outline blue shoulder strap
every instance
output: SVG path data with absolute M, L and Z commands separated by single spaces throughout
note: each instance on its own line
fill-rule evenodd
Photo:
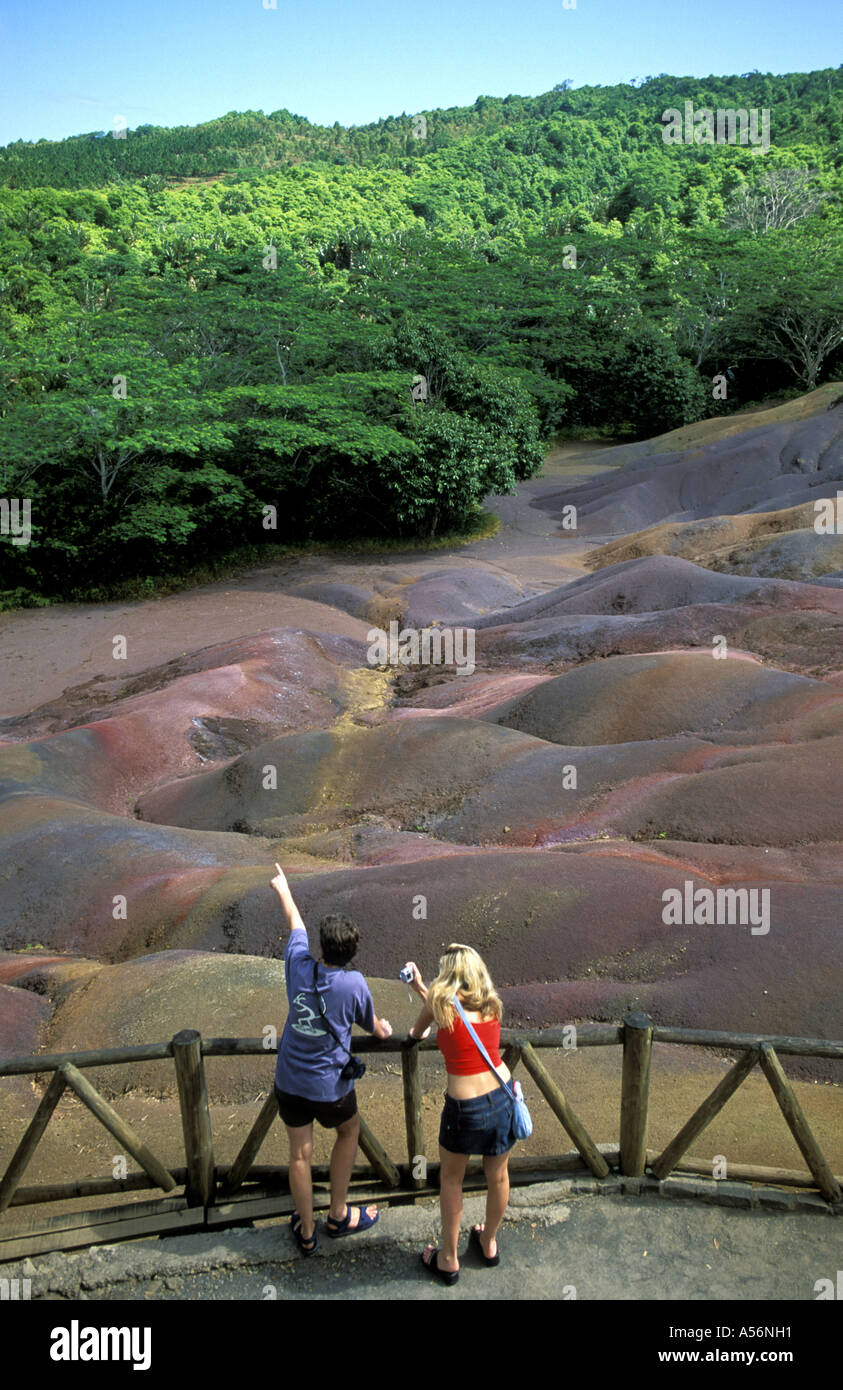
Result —
M 466 1028 L 486 1063 L 500 1085 L 506 1092 L 515 1105 L 517 1099 L 511 1088 L 500 1076 L 483 1044 L 474 1029 L 458 999 L 455 994 L 453 1002 Z

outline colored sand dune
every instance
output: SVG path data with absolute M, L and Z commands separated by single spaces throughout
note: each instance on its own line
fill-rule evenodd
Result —
M 0 1053 L 152 1040 L 184 1025 L 218 1035 L 261 1035 L 282 989 L 277 900 L 268 885 L 275 859 L 284 864 L 306 921 L 345 911 L 362 927 L 361 969 L 387 979 L 411 956 L 430 974 L 449 939 L 473 941 L 488 960 L 512 1020 L 536 1024 L 619 1018 L 632 1005 L 674 1024 L 819 1036 L 841 1036 L 840 864 L 843 745 L 843 591 L 841 538 L 814 529 L 814 503 L 843 487 L 843 407 L 835 384 L 776 412 L 702 425 L 647 443 L 588 456 L 590 477 L 577 485 L 576 466 L 531 480 L 495 505 L 503 524 L 495 537 L 443 553 L 360 559 L 324 554 L 208 588 L 202 622 L 193 595 L 121 609 L 118 630 L 147 655 L 123 675 L 93 647 L 88 678 L 38 701 L 11 685 L 15 654 L 37 669 L 35 641 L 62 626 L 72 638 L 84 609 L 4 620 L 11 712 L 0 723 L 0 829 L 4 844 L 0 932 Z M 408 628 L 458 624 L 476 635 L 474 670 L 372 666 L 369 632 L 395 621 Z M 663 904 L 690 882 L 694 891 L 730 889 L 732 904 L 767 903 L 767 929 L 753 931 L 753 920 L 667 922 Z M 233 1060 L 217 1080 L 217 1093 L 242 1100 L 254 1082 L 247 1063 Z M 228 600 L 248 605 L 248 630 L 237 631 Z M 132 1082 L 155 1091 L 154 1063 Z M 561 526 L 564 507 L 577 507 L 577 530 Z

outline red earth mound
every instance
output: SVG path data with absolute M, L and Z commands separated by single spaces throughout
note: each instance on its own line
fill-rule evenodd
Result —
M 58 697 L 52 665 L 36 709 L 19 713 L 0 722 L 0 827 L 5 845 L 0 940 L 16 957 L 0 956 L 0 1053 L 50 1045 L 72 1047 L 82 1035 L 129 1040 L 200 1019 L 203 1032 L 248 1032 L 279 996 L 279 908 L 268 883 L 276 858 L 286 867 L 306 922 L 334 910 L 355 916 L 362 929 L 361 969 L 388 978 L 411 956 L 429 973 L 449 939 L 470 940 L 485 954 L 512 1018 L 538 1023 L 617 1018 L 632 1005 L 674 1024 L 840 1036 L 839 902 L 843 591 L 834 584 L 717 572 L 678 554 L 630 556 L 586 574 L 591 539 L 608 531 L 805 506 L 837 490 L 843 413 L 825 394 L 816 405 L 739 428 L 734 422 L 633 452 L 632 465 L 561 490 L 559 472 L 495 503 L 503 527 L 494 538 L 445 553 L 354 559 L 321 555 L 245 574 L 232 594 L 253 625 L 233 631 L 229 614 L 214 644 L 195 636 L 196 596 L 166 601 L 156 656 L 115 677 L 112 663 Z M 477 638 L 473 674 L 443 666 L 379 669 L 370 661 L 366 623 L 382 628 L 393 616 L 405 624 L 460 623 Z M 578 532 L 559 528 L 560 506 L 576 500 Z M 32 946 L 84 956 L 83 960 L 33 960 Z M 24 626 L 16 615 L 3 631 L 9 656 Z M 244 1072 L 222 1078 L 220 1094 L 238 1095 Z M 325 615 L 325 629 L 303 630 L 302 612 Z M 72 671 L 98 669 L 76 651 Z M 143 604 L 119 617 L 141 625 Z M 682 918 L 663 915 L 677 896 Z

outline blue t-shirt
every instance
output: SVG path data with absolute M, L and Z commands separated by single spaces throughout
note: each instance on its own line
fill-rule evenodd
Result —
M 291 931 L 285 952 L 286 987 L 289 1004 L 288 1021 L 278 1047 L 275 1083 L 279 1090 L 316 1101 L 333 1101 L 344 1097 L 353 1087 L 353 1081 L 341 1078 L 340 1073 L 348 1061 L 352 1025 L 356 1024 L 370 1033 L 374 1031 L 374 1008 L 370 992 L 362 973 L 318 964 L 317 989 L 325 1004 L 327 1017 L 343 1046 L 339 1045 L 326 1027 L 314 989 L 314 957 L 309 953 L 307 931 L 298 928 Z

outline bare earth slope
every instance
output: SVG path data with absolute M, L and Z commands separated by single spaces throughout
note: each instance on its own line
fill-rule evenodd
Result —
M 513 1020 L 536 1024 L 619 1018 L 632 1005 L 675 1024 L 841 1037 L 840 925 L 843 608 L 841 537 L 816 532 L 814 504 L 843 486 L 843 387 L 836 383 L 776 410 L 711 422 L 631 447 L 554 458 L 552 470 L 492 504 L 502 523 L 494 538 L 431 555 L 411 550 L 378 558 L 323 554 L 256 569 L 192 593 L 144 603 L 4 614 L 0 733 L 0 874 L 0 1055 L 150 1037 L 173 1017 L 163 1004 L 177 999 L 185 1027 L 225 985 L 225 1032 L 259 1033 L 282 989 L 277 901 L 268 885 L 274 859 L 284 863 L 307 921 L 342 909 L 363 928 L 362 970 L 387 979 L 412 955 L 429 977 L 449 939 L 472 940 L 487 958 Z M 369 662 L 370 629 L 395 619 L 410 628 L 455 624 L 477 633 L 473 669 L 376 667 Z M 691 896 L 729 888 L 765 914 L 749 921 L 665 920 L 664 903 L 690 886 Z M 257 1080 L 248 1062 L 233 1061 L 219 1080 L 219 1094 L 239 1103 Z M 111 636 L 127 635 L 129 660 L 113 661 Z M 562 526 L 563 506 L 577 506 L 577 530 Z M 133 1084 L 155 1094 L 155 1077 L 143 1071 Z M 235 976 L 215 956 L 244 960 Z M 5 1083 L 1 1097 L 20 1097 L 20 1083 Z M 833 1076 L 824 1063 L 804 1074 Z

